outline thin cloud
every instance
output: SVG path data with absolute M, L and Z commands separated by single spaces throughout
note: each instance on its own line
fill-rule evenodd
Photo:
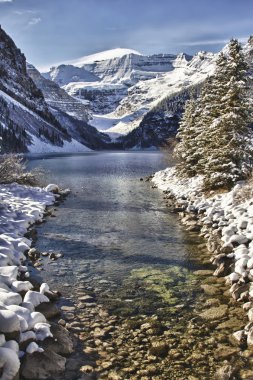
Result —
M 12 2 L 14 0 L 0 0 L 0 4 L 3 3 Z
M 35 14 L 36 12 L 32 10 L 25 10 L 23 11 L 14 11 L 13 13 L 19 16 L 27 15 L 31 14 Z M 9 1 L 11 0 L 7 0 Z
M 39 17 L 33 17 L 30 21 L 29 19 L 28 26 L 34 26 L 41 22 L 43 20 Z
M 209 45 L 213 45 L 224 44 L 228 43 L 230 39 L 218 39 L 214 40 L 210 40 L 194 41 L 190 41 L 182 43 L 180 43 L 180 45 L 189 46 L 194 46 Z M 242 37 L 237 39 L 242 43 L 243 43 L 247 42 L 248 38 L 249 37 Z

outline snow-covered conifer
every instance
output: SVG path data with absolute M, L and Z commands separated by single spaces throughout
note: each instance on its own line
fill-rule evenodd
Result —
M 228 55 L 221 53 L 217 60 L 216 70 L 213 76 L 207 80 L 197 101 L 190 101 L 186 104 L 185 111 L 179 128 L 178 137 L 180 141 L 175 151 L 179 161 L 177 168 L 178 172 L 188 176 L 199 174 L 204 175 L 206 188 L 230 187 L 238 180 L 247 178 L 251 171 L 253 155 L 253 149 L 252 144 L 253 136 L 249 126 L 251 121 L 252 109 L 247 97 L 247 66 L 239 44 L 237 40 L 231 40 L 228 47 Z

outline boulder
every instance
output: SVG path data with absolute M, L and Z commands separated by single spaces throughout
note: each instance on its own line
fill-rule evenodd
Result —
M 22 298 L 19 293 L 11 292 L 7 292 L 2 290 L 0 290 L 0 302 L 1 302 L 7 306 L 10 305 L 18 305 L 22 302 Z
M 215 271 L 214 271 L 213 275 L 216 277 L 222 277 L 228 275 L 230 272 L 231 261 L 227 260 L 222 263 L 220 264 L 219 265 Z
M 24 298 L 24 302 L 29 302 L 35 306 L 33 307 L 37 307 L 40 303 L 46 302 L 49 302 L 49 299 L 45 295 L 38 292 L 29 290 L 26 294 Z
M 156 356 L 161 357 L 165 357 L 167 355 L 169 348 L 168 344 L 165 343 L 167 342 L 156 341 L 158 342 L 153 342 L 150 349 L 150 354 Z
M 36 307 L 36 311 L 40 312 L 41 313 L 47 318 L 45 319 L 51 319 L 56 317 L 60 315 L 60 311 L 58 307 L 54 304 L 50 302 L 44 302 L 42 303 Z
M 20 370 L 21 374 L 25 379 L 40 380 L 44 379 L 53 378 L 58 374 L 62 373 L 65 369 L 66 360 L 65 358 L 50 350 L 47 350 L 43 352 L 35 352 L 31 354 L 27 354 L 25 357 Z
M 250 310 L 249 308 L 248 314 L 248 318 L 251 323 L 253 320 L 253 308 L 251 308 Z
M 57 324 L 52 324 L 51 327 L 51 331 L 53 335 L 53 338 L 49 338 L 45 339 L 45 341 L 41 343 L 41 347 L 45 349 L 46 350 L 51 350 L 57 353 L 58 354 L 65 356 L 70 355 L 74 350 L 74 345 L 68 330 L 61 326 Z
M 240 299 L 241 295 L 244 293 L 249 291 L 249 286 L 251 285 L 247 284 L 240 284 L 242 285 L 238 284 L 237 286 L 237 283 L 232 292 L 232 297 L 236 300 Z
M 239 330 L 235 332 L 234 332 L 230 338 L 231 343 L 238 346 L 244 346 L 246 343 L 247 337 L 244 330 Z
M 40 253 L 36 248 L 32 248 L 30 249 L 29 249 L 28 253 L 28 257 L 33 260 L 36 260 L 40 258 Z

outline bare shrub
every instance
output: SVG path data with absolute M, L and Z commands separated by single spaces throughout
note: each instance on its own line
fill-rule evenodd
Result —
M 44 185 L 43 180 L 45 177 L 45 173 L 42 168 L 37 168 L 30 171 L 27 170 L 26 165 L 22 157 L 15 155 L 12 154 L 8 155 L 4 155 L 0 157 L 0 184 L 9 184 L 15 182 L 19 184 L 33 186 L 39 186 Z

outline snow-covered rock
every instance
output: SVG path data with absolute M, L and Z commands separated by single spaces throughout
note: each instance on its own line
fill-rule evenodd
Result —
M 11 289 L 16 292 L 18 293 L 23 292 L 27 292 L 27 291 L 32 289 L 33 287 L 33 285 L 28 281 L 14 281 L 11 286 Z
M 20 362 L 17 353 L 11 349 L 10 348 L 0 347 L 0 369 L 1 367 L 3 374 L 2 372 L 1 380 L 13 380 L 18 372 L 20 367 Z
M 49 337 L 53 337 L 53 336 L 50 330 L 50 325 L 48 323 L 44 322 L 39 322 L 41 323 L 36 323 L 34 327 L 35 333 L 36 331 L 36 336 L 37 340 L 42 341 Z
M 26 351 L 29 354 L 31 354 L 35 352 L 44 352 L 44 350 L 38 346 L 38 344 L 34 342 L 32 342 L 27 346 Z
M 45 191 L 50 192 L 57 194 L 59 193 L 59 189 L 58 185 L 54 184 L 50 184 L 45 187 Z
M 20 322 L 18 317 L 13 311 L 9 310 L 0 310 L 0 332 L 3 333 L 9 333 L 16 332 L 20 330 Z
M 33 286 L 29 280 L 22 281 L 21 278 L 29 276 L 28 269 L 25 263 L 26 258 L 22 253 L 28 250 L 31 245 L 31 241 L 23 236 L 29 226 L 42 218 L 46 206 L 53 204 L 55 197 L 54 193 L 38 188 L 32 188 L 15 184 L 10 185 L 0 185 L 0 197 L 1 201 L 0 216 L 0 317 L 0 370 L 2 374 L 1 379 L 12 380 L 15 376 L 19 369 L 19 356 L 26 355 L 27 353 L 42 352 L 36 342 L 52 336 L 51 331 L 44 315 L 33 310 L 41 303 L 50 301 L 43 293 L 43 292 L 50 291 L 48 285 L 44 283 L 41 292 L 32 291 Z M 19 352 L 19 344 L 26 342 L 32 341 L 25 352 Z
M 49 302 L 49 299 L 45 295 L 35 291 L 30 290 L 25 294 L 24 301 L 24 302 L 28 302 L 32 304 L 35 307 L 42 303 L 43 302 Z

